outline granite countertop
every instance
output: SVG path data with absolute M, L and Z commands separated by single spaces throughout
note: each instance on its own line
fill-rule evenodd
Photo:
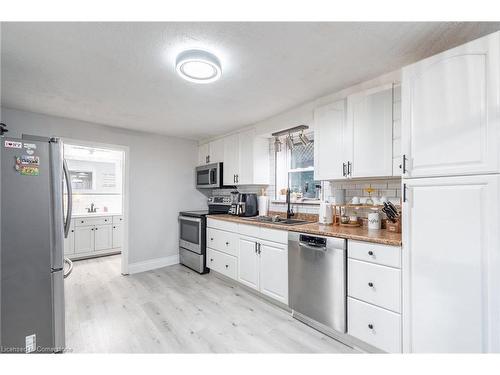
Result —
M 120 216 L 123 214 L 121 213 L 104 212 L 100 212 L 98 213 L 86 213 L 74 214 L 73 213 L 72 218 L 78 218 L 95 217 L 99 217 L 116 216 Z
M 289 231 L 336 237 L 382 244 L 396 246 L 402 246 L 402 238 L 401 233 L 388 232 L 387 230 L 371 230 L 361 227 L 347 227 L 321 224 L 312 222 L 298 225 L 283 225 L 265 222 L 260 222 L 248 220 L 235 216 L 223 214 L 224 215 L 207 215 L 208 218 L 239 223 Z

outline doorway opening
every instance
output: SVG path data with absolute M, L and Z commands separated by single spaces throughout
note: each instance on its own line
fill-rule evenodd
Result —
M 73 261 L 121 254 L 121 274 L 128 274 L 128 178 L 127 173 L 128 147 L 65 139 L 64 144 L 64 158 L 68 167 L 71 186 L 72 208 L 72 215 L 69 234 L 64 243 L 64 255 Z M 66 188 L 64 194 L 65 204 L 68 204 L 68 192 Z

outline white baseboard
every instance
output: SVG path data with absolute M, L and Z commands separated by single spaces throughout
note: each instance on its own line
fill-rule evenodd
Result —
M 178 254 L 165 257 L 152 259 L 145 261 L 133 263 L 128 265 L 128 273 L 131 274 L 147 271 L 163 267 L 173 265 L 179 263 L 179 255 Z

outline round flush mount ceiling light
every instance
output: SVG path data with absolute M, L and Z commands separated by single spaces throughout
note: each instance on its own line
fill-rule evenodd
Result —
M 176 71 L 181 77 L 188 81 L 196 83 L 210 83 L 216 81 L 221 77 L 222 71 L 219 59 L 214 55 L 206 51 L 200 50 L 189 50 L 181 53 L 177 56 L 176 63 Z

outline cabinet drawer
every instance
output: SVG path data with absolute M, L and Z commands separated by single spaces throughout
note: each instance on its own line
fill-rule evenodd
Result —
M 207 247 L 235 256 L 237 256 L 238 250 L 238 234 L 219 230 L 212 228 L 207 228 Z
M 207 249 L 207 267 L 213 270 L 233 279 L 237 279 L 237 258 L 227 254 L 211 249 Z
M 238 230 L 238 224 L 234 222 L 230 222 L 221 220 L 217 220 L 212 218 L 207 218 L 207 227 L 212 228 L 223 230 L 231 232 L 237 232 Z
M 118 216 L 113 216 L 112 219 L 112 223 L 114 224 L 118 224 L 122 223 L 124 219 L 122 215 Z
M 74 219 L 75 223 L 75 226 L 83 226 L 98 225 L 102 225 L 111 224 L 112 222 L 112 217 L 108 216 L 104 216 L 102 217 L 88 217 L 76 218 Z
M 379 264 L 399 268 L 401 267 L 401 247 L 370 243 L 351 240 L 348 240 L 348 258 L 356 259 Z
M 363 302 L 348 298 L 348 334 L 384 351 L 391 353 L 401 353 L 401 317 L 400 315 Z
M 401 275 L 400 270 L 384 266 L 373 264 L 351 259 L 348 259 L 348 295 L 355 298 L 399 313 L 401 310 Z

